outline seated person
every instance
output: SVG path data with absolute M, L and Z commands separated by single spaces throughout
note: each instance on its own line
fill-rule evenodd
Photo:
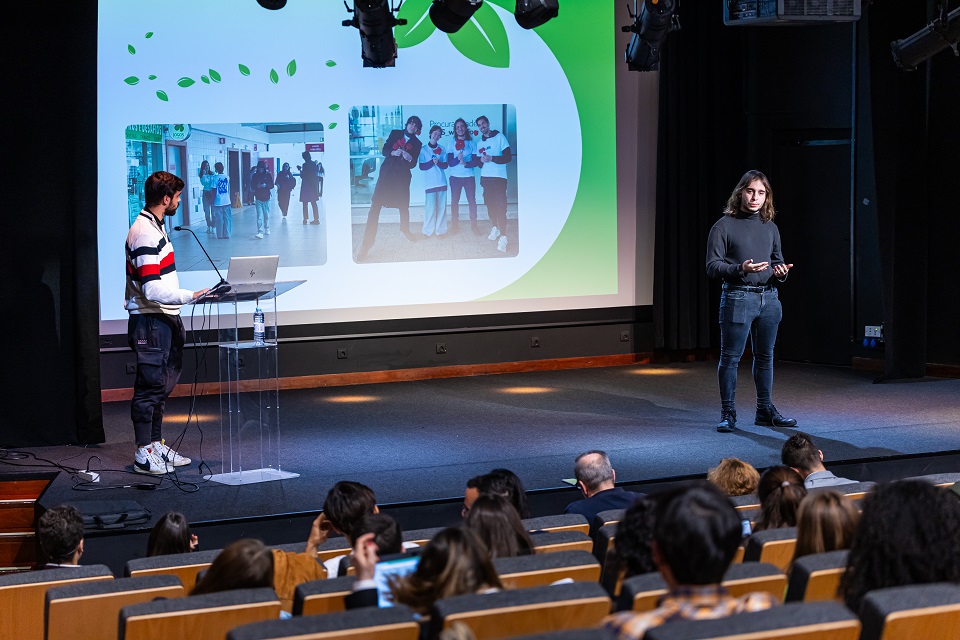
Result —
M 789 438 L 782 447 L 781 458 L 783 464 L 792 468 L 803 478 L 804 485 L 807 489 L 856 483 L 858 481 L 836 476 L 825 468 L 823 464 L 823 453 L 814 444 L 810 435 L 802 432 L 798 432 Z
M 467 529 L 449 528 L 440 532 L 423 547 L 419 564 L 413 573 L 390 581 L 391 597 L 394 602 L 406 605 L 419 614 L 427 614 L 435 601 L 450 596 L 497 591 L 503 588 L 483 543 L 473 532 Z M 377 606 L 378 595 L 373 580 L 376 564 L 379 560 L 374 534 L 368 533 L 358 538 L 354 547 L 354 558 L 357 574 L 357 581 L 363 588 L 352 593 L 350 606 Z
M 74 567 L 79 565 L 79 560 L 83 553 L 84 543 L 84 526 L 81 513 L 74 507 L 69 505 L 60 505 L 44 512 L 40 517 L 37 524 L 37 538 L 41 550 L 46 557 L 47 561 L 41 568 L 50 569 Z
M 734 508 L 724 494 L 709 482 L 698 482 L 658 495 L 653 538 L 653 558 L 670 591 L 660 600 L 658 608 L 648 612 L 620 612 L 607 617 L 601 624 L 619 640 L 640 640 L 649 628 L 675 620 L 720 618 L 743 612 L 764 610 L 776 605 L 776 600 L 766 592 L 751 593 L 734 599 L 720 583 L 741 541 L 741 522 Z
M 517 475 L 508 469 L 497 468 L 488 473 L 470 479 L 467 483 L 463 508 L 461 514 L 465 518 L 473 503 L 481 494 L 488 495 L 496 495 L 506 498 L 516 509 L 521 519 L 530 517 L 529 507 L 522 483 Z
M 192 533 L 184 515 L 177 512 L 169 512 L 160 517 L 148 536 L 147 557 L 173 554 L 188 553 L 196 550 L 198 546 L 198 537 Z
M 565 508 L 564 513 L 577 513 L 585 516 L 591 527 L 591 534 L 595 533 L 593 522 L 597 514 L 603 511 L 627 508 L 643 494 L 630 492 L 615 486 L 616 474 L 606 453 L 597 449 L 580 454 L 576 459 L 574 471 L 578 487 L 584 495 L 583 499 L 571 503 Z
M 238 589 L 273 587 L 274 565 L 274 556 L 260 540 L 247 538 L 231 543 L 220 552 L 189 594 L 198 595 Z
M 795 527 L 797 523 L 797 513 L 800 503 L 807 494 L 800 476 L 793 469 L 783 466 L 775 466 L 767 469 L 761 476 L 757 491 L 761 503 L 760 512 L 753 526 L 754 533 L 764 530 L 788 527 Z
M 643 496 L 627 509 L 623 519 L 617 524 L 613 552 L 610 557 L 610 569 L 619 577 L 623 579 L 657 571 L 657 567 L 653 560 L 652 546 L 656 501 L 648 496 Z
M 860 514 L 850 499 L 834 491 L 825 491 L 807 495 L 801 502 L 797 515 L 797 541 L 792 563 L 802 556 L 840 550 L 849 549 L 860 521 Z
M 464 527 L 470 529 L 477 534 L 487 547 L 491 558 L 534 554 L 532 541 L 513 505 L 504 497 L 493 495 L 480 495 L 469 510 L 464 521 Z
M 891 587 L 940 582 L 960 583 L 960 502 L 952 492 L 923 480 L 904 480 L 878 486 L 864 499 L 860 524 L 851 546 L 846 571 L 841 579 L 840 592 L 848 608 L 858 613 L 864 596 L 871 590 Z
M 364 516 L 379 513 L 375 495 L 372 489 L 360 483 L 348 481 L 339 481 L 329 491 L 324 502 L 321 525 L 328 534 L 331 529 L 345 536 L 350 546 L 355 542 L 354 528 Z M 329 577 L 338 577 L 341 562 L 346 554 L 327 559 L 324 563 Z
M 736 458 L 723 458 L 717 466 L 709 469 L 706 479 L 719 488 L 722 492 L 731 497 L 749 495 L 756 492 L 760 476 L 759 472 L 750 464 Z

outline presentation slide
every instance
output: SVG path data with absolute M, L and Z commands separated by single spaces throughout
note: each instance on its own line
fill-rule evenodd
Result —
M 363 67 L 359 30 L 341 25 L 352 16 L 341 2 L 290 1 L 282 10 L 268 11 L 253 0 L 149 1 L 100 0 L 98 40 L 98 234 L 101 335 L 125 333 L 124 242 L 129 225 L 142 209 L 144 180 L 156 170 L 170 171 L 185 180 L 180 209 L 167 223 L 182 287 L 194 290 L 215 285 L 219 279 L 199 243 L 225 276 L 232 257 L 280 255 L 277 280 L 306 280 L 278 300 L 280 325 L 626 306 L 635 304 L 633 282 L 625 282 L 617 260 L 633 262 L 633 239 L 618 238 L 614 15 L 612 2 L 562 2 L 559 17 L 532 31 L 516 24 L 513 0 L 486 0 L 461 30 L 451 35 L 437 29 L 428 16 L 431 0 L 406 0 L 397 15 L 408 22 L 393 29 L 399 51 L 394 68 Z

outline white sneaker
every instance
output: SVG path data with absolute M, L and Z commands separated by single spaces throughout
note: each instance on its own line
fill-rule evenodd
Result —
M 176 467 L 187 465 L 191 463 L 191 459 L 180 454 L 166 445 L 164 440 L 152 443 L 152 448 L 169 464 L 171 464 Z
M 499 230 L 495 225 L 491 230 L 488 236 L 488 240 L 497 240 L 497 239 L 501 234 Z
M 173 471 L 173 467 L 164 461 L 157 451 L 151 446 L 139 447 L 135 455 L 134 470 L 137 472 L 147 474 L 165 474 Z
M 271 235 L 271 232 L 269 228 L 265 230 L 266 235 Z
M 500 236 L 497 247 L 498 251 L 502 252 L 506 252 L 508 240 L 506 236 Z
M 258 239 L 262 239 L 264 238 L 264 234 L 262 233 L 257 233 L 255 237 Z

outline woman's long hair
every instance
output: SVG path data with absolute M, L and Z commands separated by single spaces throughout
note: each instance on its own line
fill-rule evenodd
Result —
M 798 534 L 794 557 L 794 561 L 802 556 L 846 549 L 850 548 L 860 520 L 860 514 L 851 501 L 836 491 L 825 491 L 810 494 L 801 501 L 797 516 L 797 524 Z
M 187 553 L 191 551 L 191 530 L 184 515 L 177 512 L 168 512 L 161 517 L 152 529 L 148 538 L 147 553 L 148 557 L 172 554 Z
M 960 500 L 950 492 L 922 480 L 904 480 L 878 486 L 864 499 L 860 525 L 854 538 L 848 558 L 847 568 L 841 579 L 840 592 L 849 608 L 858 612 L 863 597 L 870 591 L 882 588 L 939 582 L 960 583 Z
M 757 491 L 761 503 L 760 514 L 753 528 L 754 532 L 771 529 L 797 526 L 797 512 L 801 502 L 807 494 L 803 481 L 798 473 L 789 467 L 783 466 L 775 466 L 769 468 L 761 475 Z
M 635 501 L 626 511 L 623 519 L 617 524 L 612 559 L 613 568 L 624 578 L 658 571 L 653 559 L 652 546 L 656 504 L 654 498 L 643 496 Z
M 502 589 L 503 585 L 498 577 L 483 543 L 475 533 L 468 529 L 448 528 L 437 534 L 424 548 L 417 569 L 411 574 L 390 581 L 392 596 L 395 601 L 408 606 L 416 612 L 426 613 L 436 600 L 449 596 L 469 594 L 492 588 Z
M 491 558 L 516 556 L 533 554 L 533 545 L 529 534 L 524 527 L 515 507 L 504 497 L 493 495 L 480 495 L 473 504 L 464 521 L 464 525 L 476 533 L 486 546 Z
M 764 203 L 759 212 L 760 219 L 764 222 L 768 222 L 773 220 L 776 214 L 774 206 L 772 187 L 768 178 L 761 172 L 757 170 L 750 170 L 745 173 L 729 197 L 724 210 L 724 214 L 728 216 L 737 216 L 741 211 L 741 194 L 753 181 L 758 180 L 762 182 L 766 191 L 766 198 Z
M 255 539 L 241 539 L 229 545 L 216 557 L 204 576 L 191 591 L 190 596 L 238 589 L 273 587 L 273 575 L 274 565 L 272 552 L 260 541 Z

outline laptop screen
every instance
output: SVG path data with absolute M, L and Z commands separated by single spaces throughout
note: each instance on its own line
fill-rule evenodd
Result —
M 279 255 L 271 256 L 254 256 L 234 257 L 230 259 L 227 277 L 227 282 L 232 285 L 253 284 L 268 284 L 273 285 L 276 281 L 279 259 Z

